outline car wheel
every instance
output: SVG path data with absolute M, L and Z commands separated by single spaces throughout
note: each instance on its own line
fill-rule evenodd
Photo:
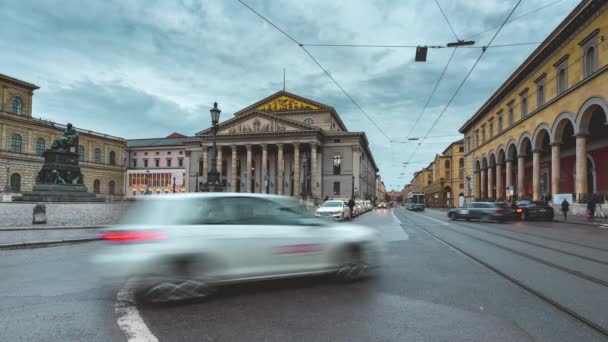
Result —
M 448 213 L 448 217 L 450 220 L 454 220 L 455 218 L 455 214 L 453 213 Z
M 152 279 L 141 284 L 134 291 L 135 298 L 138 303 L 145 304 L 159 304 L 179 302 L 187 300 L 202 300 L 214 294 L 215 290 L 205 279 L 195 278 L 193 274 L 193 268 L 201 266 L 201 263 L 197 263 L 192 260 L 179 260 L 172 263 L 172 273 L 169 277 Z
M 480 219 L 482 221 L 488 222 L 492 220 L 491 219 L 490 215 L 486 214 L 483 214 Z
M 363 257 L 363 252 L 360 246 L 356 245 L 352 245 L 347 247 L 340 255 L 339 267 L 335 277 L 340 281 L 345 282 L 350 282 L 367 277 L 369 266 L 365 261 Z

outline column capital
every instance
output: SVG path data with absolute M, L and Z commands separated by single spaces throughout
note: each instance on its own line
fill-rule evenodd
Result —
M 585 139 L 587 138 L 589 134 L 587 133 L 580 133 L 572 135 L 577 139 L 581 139 L 585 138 Z
M 496 162 L 495 166 L 501 166 L 505 164 L 502 162 Z
M 315 148 L 315 150 L 318 146 L 318 143 L 316 142 L 310 142 L 309 144 L 311 148 Z
M 554 142 L 549 145 L 553 147 L 557 146 L 561 146 L 562 144 L 561 140 L 560 142 Z
M 267 150 L 268 146 L 268 144 L 263 143 L 265 144 L 260 144 L 260 146 L 261 146 L 263 150 Z
M 543 150 L 541 149 L 533 149 L 532 152 L 534 154 L 538 154 L 542 153 Z
M 283 149 L 284 144 L 282 143 L 278 143 L 276 144 L 277 148 L 282 149 Z
M 245 146 L 247 150 L 247 151 L 251 151 L 252 149 L 252 144 L 246 144 Z
M 525 154 L 520 154 L 516 157 L 519 159 L 524 159 L 528 156 Z
M 299 142 L 295 142 L 291 144 L 296 148 L 296 149 L 300 147 L 300 143 Z
M 233 151 L 237 151 L 239 146 L 237 145 L 232 145 L 230 146 L 232 150 Z

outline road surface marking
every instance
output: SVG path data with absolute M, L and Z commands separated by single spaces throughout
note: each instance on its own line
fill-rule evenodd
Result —
M 449 225 L 449 223 L 438 220 L 425 215 L 414 212 L 411 213 L 424 217 L 428 219 L 439 223 L 447 226 Z
M 117 294 L 115 306 L 115 313 L 117 317 L 117 323 L 129 342 L 158 342 L 158 339 L 151 332 L 136 308 L 132 288 L 133 280 L 129 280 Z
M 396 221 L 400 224 L 402 224 L 402 223 L 396 216 L 394 212 L 394 210 L 391 210 L 392 215 Z

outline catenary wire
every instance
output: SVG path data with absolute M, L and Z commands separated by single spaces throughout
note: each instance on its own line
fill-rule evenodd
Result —
M 435 0 L 435 2 L 440 11 L 443 16 L 443 17 L 454 35 L 454 36 L 456 39 L 456 41 L 460 41 L 460 40 L 449 20 L 446 15 L 438 1 L 439 0 Z
M 273 23 L 263 15 L 241 0 L 236 0 L 250 10 L 269 24 L 300 47 L 315 63 L 325 74 L 342 92 L 366 117 L 378 130 L 390 143 L 391 140 L 388 136 L 359 104 L 340 84 L 321 64 L 300 42 L 283 30 Z
M 465 77 L 461 82 L 447 103 L 442 111 L 433 123 L 431 127 L 427 132 L 420 143 L 416 147 L 408 160 L 408 164 L 418 150 L 422 142 L 425 140 L 436 125 L 439 120 L 445 113 L 454 99 L 457 95 L 464 84 L 480 61 L 484 54 L 485 54 L 486 50 L 484 49 L 476 60 L 473 65 L 469 70 Z M 487 45 L 490 46 L 502 29 L 508 20 L 510 18 L 521 2 L 523 0 L 518 0 L 518 1 L 502 24 L 499 28 L 495 33 L 492 38 Z

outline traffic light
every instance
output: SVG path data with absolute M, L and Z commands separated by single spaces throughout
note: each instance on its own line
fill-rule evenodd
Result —
M 416 48 L 416 52 L 415 61 L 418 62 L 426 62 L 428 48 L 425 46 L 419 46 Z

